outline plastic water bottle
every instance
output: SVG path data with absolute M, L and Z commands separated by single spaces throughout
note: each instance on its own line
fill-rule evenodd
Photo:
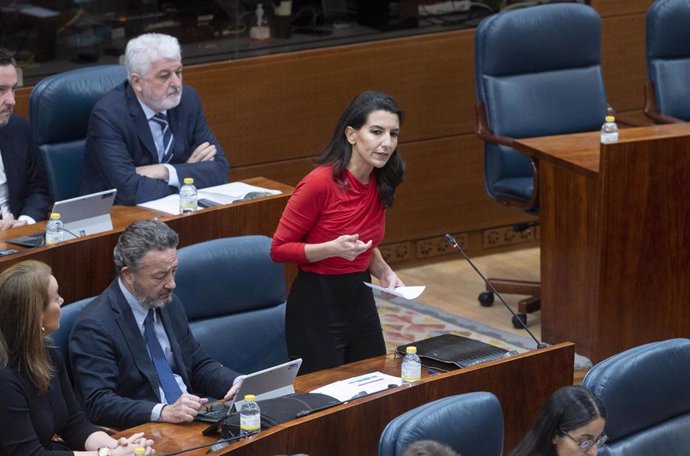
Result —
M 60 219 L 60 213 L 51 213 L 50 218 L 46 226 L 45 239 L 45 245 L 58 243 L 63 240 L 64 230 L 63 223 Z
M 190 213 L 197 210 L 197 203 L 198 199 L 196 186 L 195 188 L 194 183 L 194 179 L 188 177 L 183 180 L 184 184 L 180 188 L 179 194 L 180 200 L 180 214 Z
M 256 401 L 255 395 L 247 394 L 244 398 L 244 402 L 240 410 L 240 435 L 244 437 L 258 433 L 261 429 L 261 423 L 260 408 Z
M 601 143 L 614 143 L 618 141 L 619 132 L 617 124 L 615 122 L 615 117 L 610 115 L 605 117 L 605 122 L 602 126 L 601 131 Z
M 406 353 L 402 360 L 401 373 L 401 378 L 403 382 L 408 383 L 420 380 L 421 376 L 421 360 L 417 354 L 417 350 L 415 346 L 408 346 L 406 349 Z

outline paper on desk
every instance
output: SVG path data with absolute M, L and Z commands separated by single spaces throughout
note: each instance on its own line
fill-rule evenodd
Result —
M 251 185 L 241 182 L 230 183 L 198 190 L 198 199 L 206 199 L 223 204 L 228 204 L 243 199 L 249 194 L 253 192 L 265 192 L 274 195 L 282 193 L 281 191 L 269 189 Z M 179 194 L 173 194 L 162 198 L 138 204 L 138 206 L 174 215 L 179 215 Z
M 358 395 L 371 394 L 395 386 L 399 386 L 402 382 L 400 378 L 385 374 L 377 371 L 348 379 L 329 384 L 310 392 L 325 394 L 341 401 L 347 401 Z
M 375 290 L 392 295 L 404 298 L 409 300 L 414 299 L 420 296 L 426 287 L 424 286 L 407 286 L 397 287 L 393 290 L 392 290 L 366 282 L 364 282 L 367 286 Z

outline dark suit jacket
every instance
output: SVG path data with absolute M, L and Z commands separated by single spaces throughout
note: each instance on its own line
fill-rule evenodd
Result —
M 117 187 L 116 203 L 131 205 L 160 198 L 177 192 L 177 188 L 170 186 L 164 181 L 137 175 L 134 167 L 159 163 L 157 153 L 149 124 L 129 82 L 125 82 L 104 95 L 95 105 L 90 116 L 86 142 L 86 152 L 81 188 L 83 195 Z M 170 163 L 177 171 L 180 181 L 187 177 L 193 177 L 197 189 L 226 183 L 228 178 L 228 163 L 221 147 L 209 128 L 197 92 L 189 86 L 184 86 L 181 100 L 178 106 L 167 111 L 169 121 L 175 140 L 173 157 Z M 214 161 L 189 164 L 185 163 L 197 146 L 205 141 L 217 146 L 217 153 Z
M 9 202 L 10 210 L 16 219 L 23 214 L 29 216 L 37 221 L 46 219 L 48 207 L 50 201 L 42 165 L 32 141 L 28 122 L 20 116 L 12 115 L 7 125 L 0 128 L 0 149 L 7 179 L 9 194 Z
M 71 332 L 69 347 L 75 390 L 90 420 L 99 425 L 126 428 L 148 422 L 153 407 L 160 402 L 158 380 L 154 366 L 132 312 L 115 279 L 106 290 L 80 312 Z M 160 311 L 161 316 L 178 369 L 176 373 L 182 377 L 190 393 L 202 396 L 223 397 L 231 387 L 237 373 L 212 360 L 201 348 L 198 342 L 191 333 L 181 301 L 173 295 L 173 300 Z

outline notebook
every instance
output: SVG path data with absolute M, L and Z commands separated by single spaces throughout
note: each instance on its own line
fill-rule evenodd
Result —
M 220 418 L 232 412 L 233 408 L 238 412 L 244 401 L 245 394 L 251 394 L 255 395 L 257 401 L 272 398 L 281 397 L 295 392 L 293 382 L 296 377 L 303 360 L 300 358 L 294 360 L 246 375 L 240 376 L 242 379 L 242 383 L 233 400 L 225 404 L 222 408 L 199 414 L 196 419 L 200 421 L 215 422 Z
M 55 202 L 52 213 L 59 213 L 65 229 L 65 240 L 97 233 L 113 229 L 110 213 L 116 194 L 116 188 L 104 191 Z M 11 243 L 31 247 L 41 246 L 44 241 L 44 232 L 32 235 L 15 238 L 6 241 Z

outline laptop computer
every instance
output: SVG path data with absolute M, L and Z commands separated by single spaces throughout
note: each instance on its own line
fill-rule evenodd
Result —
M 116 188 L 104 191 L 55 202 L 52 213 L 59 213 L 65 229 L 65 240 L 88 235 L 113 229 L 110 213 L 116 194 Z M 43 245 L 44 239 L 44 233 L 37 234 L 10 239 L 6 242 L 31 247 Z
M 247 393 L 255 395 L 257 401 L 284 396 L 295 392 L 293 384 L 303 360 L 300 358 L 294 360 L 246 375 L 241 376 L 242 382 L 234 398 L 221 408 L 198 414 L 196 419 L 200 421 L 214 422 L 235 410 L 238 411 L 244 402 L 244 397 Z

